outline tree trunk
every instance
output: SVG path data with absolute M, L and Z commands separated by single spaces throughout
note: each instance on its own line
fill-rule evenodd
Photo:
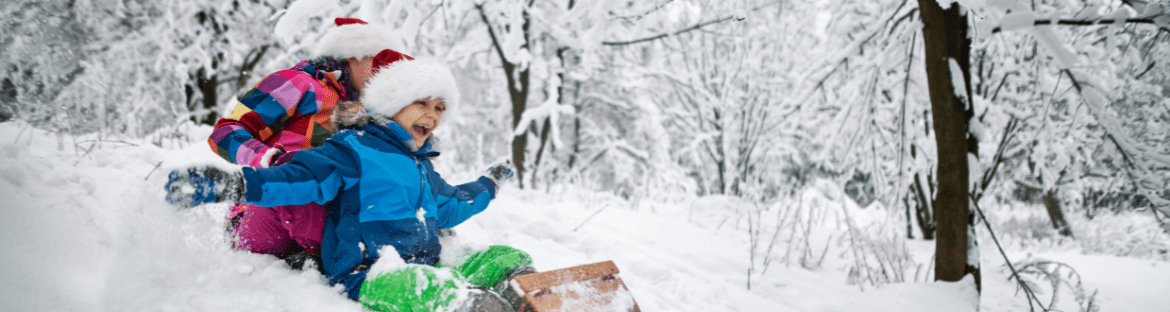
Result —
M 270 45 L 266 44 L 255 49 L 251 50 L 245 58 L 243 63 L 240 67 L 239 72 L 235 86 L 235 92 L 239 92 L 240 90 L 244 90 L 247 86 L 246 84 L 253 70 L 269 49 Z
M 946 281 L 958 281 L 968 274 L 973 274 L 977 289 L 981 289 L 980 273 L 977 259 L 972 259 L 971 249 L 975 247 L 973 233 L 973 215 L 969 206 L 968 185 L 968 153 L 978 153 L 974 138 L 968 136 L 968 122 L 974 111 L 958 94 L 971 98 L 969 78 L 970 41 L 967 37 L 968 24 L 967 17 L 961 13 L 958 5 L 953 3 L 944 11 L 935 0 L 919 0 L 921 16 L 924 25 L 925 61 L 938 154 L 938 192 L 934 205 L 937 228 L 935 279 Z M 964 77 L 964 90 L 954 90 L 949 62 L 952 58 L 957 63 L 962 73 L 953 73 Z
M 532 171 L 532 186 L 535 187 L 536 183 L 537 175 L 546 147 L 548 144 L 549 135 L 552 126 L 560 126 L 558 125 L 551 125 L 551 116 L 544 121 L 540 134 L 540 142 Z M 556 53 L 561 69 L 557 74 L 558 79 L 561 83 L 557 87 L 557 94 L 558 104 L 562 104 L 567 103 L 565 86 L 568 82 L 566 81 L 564 72 L 566 67 L 565 57 L 565 53 L 570 48 L 564 47 L 559 47 Z M 574 4 L 570 1 L 569 8 L 571 9 Z M 555 151 L 550 147 L 550 153 Z
M 713 109 L 713 119 L 712 124 L 714 129 L 717 134 L 714 138 L 715 152 L 712 156 L 713 160 L 716 162 L 718 170 L 718 186 L 721 194 L 727 195 L 729 192 L 728 184 L 726 176 L 727 164 L 727 156 L 724 150 L 724 130 L 722 126 L 722 122 L 720 111 L 717 109 Z
M 517 73 L 516 66 L 507 59 L 500 42 L 493 30 L 492 25 L 481 4 L 476 4 L 477 8 L 480 12 L 481 19 L 486 25 L 494 47 L 500 58 L 505 73 L 512 104 L 513 121 L 512 128 L 518 126 L 522 116 L 526 109 L 526 104 L 529 86 L 529 68 L 527 67 Z M 512 154 L 513 162 L 516 168 L 515 174 L 520 188 L 523 189 L 525 169 L 524 165 L 528 134 L 525 132 L 513 137 L 512 148 Z M 530 19 L 526 10 L 523 14 L 524 23 L 522 27 L 525 43 L 522 47 L 527 48 L 529 40 Z
M 912 223 L 914 222 L 912 217 L 910 201 L 908 196 L 902 197 L 905 208 L 905 215 L 907 223 L 906 222 L 907 230 L 907 239 L 914 239 L 913 233 L 912 229 L 913 229 Z
M 1044 193 L 1043 202 L 1053 225 L 1054 229 L 1058 230 L 1059 234 L 1068 237 L 1072 237 L 1073 235 L 1071 230 L 1061 208 L 1059 200 L 1057 198 L 1057 190 L 1053 189 Z
M 544 152 L 548 144 L 549 134 L 551 130 L 551 118 L 549 118 L 544 120 L 540 135 L 540 140 L 538 148 L 531 173 L 532 178 L 531 185 L 535 189 L 537 181 L 537 175 Z
M 580 116 L 574 114 L 573 131 L 573 137 L 572 150 L 569 156 L 566 170 L 567 169 L 571 172 L 575 168 L 577 157 L 581 151 L 581 121 Z M 582 108 L 580 104 L 574 103 L 575 111 L 580 112 Z
M 218 75 L 214 74 L 207 76 L 205 68 L 200 68 L 195 73 L 196 77 L 193 77 L 199 91 L 202 95 L 201 106 L 206 112 L 200 115 L 192 116 L 194 122 L 201 124 L 214 125 L 219 118 L 217 108 L 218 97 L 217 93 L 218 81 Z
M 510 70 L 509 73 L 509 88 L 512 94 L 513 114 L 513 130 L 519 123 L 523 113 L 526 109 L 526 103 L 529 71 L 526 69 L 521 71 L 519 76 L 522 86 L 520 90 L 515 89 L 512 77 Z M 525 169 L 524 165 L 528 133 L 525 132 L 513 137 L 512 150 L 513 162 L 516 167 L 516 176 L 519 184 L 519 188 L 523 190 Z
M 919 174 L 915 174 L 914 188 L 917 205 L 916 216 L 917 221 L 924 240 L 933 240 L 935 237 L 935 231 L 936 223 L 931 205 L 935 201 L 926 194 L 933 194 L 933 187 L 931 192 L 927 192 L 922 184 L 922 180 Z

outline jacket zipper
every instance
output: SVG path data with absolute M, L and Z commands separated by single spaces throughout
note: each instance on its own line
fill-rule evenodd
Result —
M 420 181 L 420 193 L 417 202 L 415 206 L 417 207 L 415 212 L 417 217 L 418 210 L 423 210 L 423 207 L 421 206 L 421 202 L 425 193 L 425 177 L 423 169 L 419 160 L 417 156 L 412 156 L 415 162 L 418 170 Z M 421 231 L 425 233 L 425 209 L 424 211 L 424 216 L 420 223 Z M 429 235 L 423 234 L 424 239 L 422 247 L 429 245 Z

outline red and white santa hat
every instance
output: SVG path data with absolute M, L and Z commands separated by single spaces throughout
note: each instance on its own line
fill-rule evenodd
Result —
M 396 115 L 401 109 L 417 100 L 429 97 L 441 99 L 448 110 L 452 109 L 459 104 L 459 94 L 456 82 L 449 68 L 437 59 L 431 58 L 415 58 L 391 49 L 386 49 L 377 54 L 374 58 L 372 71 L 373 76 L 367 83 L 361 102 L 365 108 L 378 114 L 389 117 Z
M 386 26 L 371 24 L 356 18 L 335 18 L 336 27 L 330 28 L 320 40 L 314 51 L 314 56 L 327 56 L 339 59 L 352 58 L 360 59 L 364 57 L 374 55 L 385 49 L 404 50 L 404 43 L 402 37 L 395 31 Z

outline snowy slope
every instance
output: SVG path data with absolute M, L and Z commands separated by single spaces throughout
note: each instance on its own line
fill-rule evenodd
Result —
M 193 128 L 185 134 L 193 140 L 163 140 L 164 149 L 143 141 L 105 142 L 89 151 L 74 149 L 74 143 L 89 149 L 91 137 L 56 136 L 12 122 L 0 126 L 0 247 L 0 311 L 363 311 L 361 307 L 321 281 L 317 273 L 291 270 L 276 258 L 230 250 L 222 237 L 224 205 L 208 205 L 180 212 L 164 202 L 162 187 L 168 168 L 193 163 L 218 161 L 201 139 L 208 136 L 210 127 Z M 763 272 L 759 255 L 752 256 L 746 218 L 728 218 L 715 223 L 710 203 L 632 203 L 605 195 L 578 191 L 528 191 L 510 187 L 484 212 L 459 227 L 456 244 L 507 244 L 532 253 L 539 271 L 613 259 L 642 310 L 655 311 L 972 311 L 975 305 L 974 285 L 969 281 L 950 283 L 921 282 L 884 285 L 878 288 L 847 284 L 850 251 L 841 247 L 843 210 L 861 227 L 882 219 L 884 213 L 857 208 L 812 191 L 806 206 L 820 205 L 823 222 L 813 223 L 811 245 L 828 246 L 821 264 L 807 269 L 797 264 L 774 262 Z M 1170 301 L 1161 295 L 1170 291 L 1170 265 L 1158 261 L 1087 255 L 1067 251 L 1032 254 L 1069 262 L 1083 276 L 1086 289 L 1097 289 L 1102 311 L 1164 311 Z M 1001 268 L 1002 260 L 988 241 L 983 246 L 984 291 L 979 303 L 985 311 L 1020 311 L 1028 308 Z M 911 242 L 906 245 L 918 263 L 928 263 L 933 243 Z M 1075 311 L 1075 303 L 1065 296 L 1059 306 Z M 760 215 L 779 214 L 783 207 L 769 207 Z M 452 173 L 451 177 L 469 178 L 475 173 Z M 775 227 L 775 221 L 759 223 L 764 230 Z M 774 249 L 787 250 L 787 239 Z

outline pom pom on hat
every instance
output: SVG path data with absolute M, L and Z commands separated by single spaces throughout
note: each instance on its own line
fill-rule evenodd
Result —
M 441 99 L 448 110 L 452 109 L 459 104 L 459 95 L 456 82 L 448 67 L 442 64 L 439 60 L 432 58 L 420 58 L 416 59 L 396 51 L 388 49 L 377 54 L 374 59 L 373 77 L 367 82 L 366 89 L 362 96 L 362 102 L 366 109 L 387 117 L 391 117 L 395 115 L 403 108 L 417 100 L 429 97 Z
M 385 26 L 372 24 L 356 18 L 336 18 L 334 22 L 336 26 L 326 31 L 315 48 L 314 56 L 330 56 L 338 59 L 353 58 L 361 58 L 374 55 L 385 49 L 403 50 L 403 40 L 397 32 Z

